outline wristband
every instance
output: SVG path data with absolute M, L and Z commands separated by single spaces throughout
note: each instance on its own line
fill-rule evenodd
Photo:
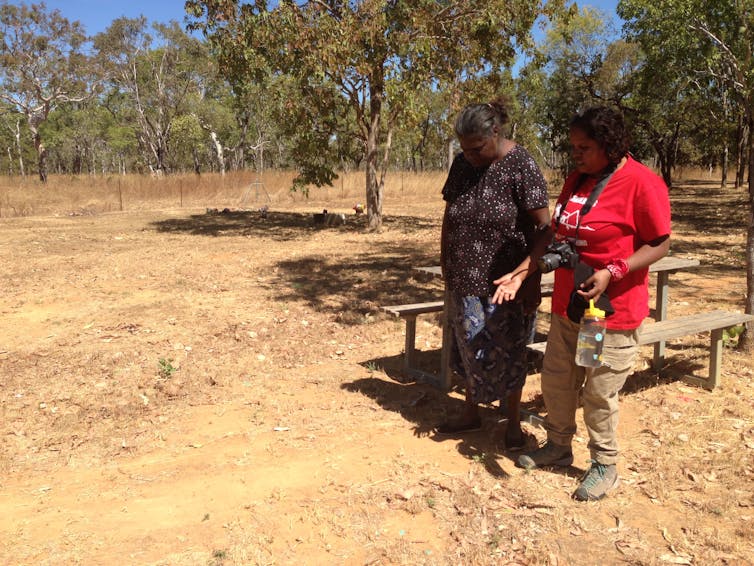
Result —
M 609 264 L 607 264 L 605 268 L 610 272 L 612 281 L 617 282 L 623 279 L 627 275 L 629 271 L 629 267 L 626 260 L 617 258 L 611 260 Z

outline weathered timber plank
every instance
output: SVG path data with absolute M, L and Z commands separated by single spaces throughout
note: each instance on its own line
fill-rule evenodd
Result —
M 678 338 L 683 336 L 727 328 L 750 321 L 754 320 L 754 316 L 746 314 L 722 311 L 710 311 L 712 312 L 700 313 L 646 324 L 642 330 L 639 340 L 639 345 L 651 344 L 656 342 Z
M 436 301 L 430 302 L 389 306 L 383 306 L 382 309 L 397 316 L 409 316 L 433 312 L 439 312 L 443 310 L 444 301 Z

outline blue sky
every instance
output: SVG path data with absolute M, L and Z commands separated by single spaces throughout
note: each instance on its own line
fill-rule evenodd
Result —
M 165 23 L 173 19 L 183 24 L 185 0 L 44 0 L 48 9 L 58 9 L 63 16 L 72 21 L 79 20 L 84 26 L 87 33 L 91 35 L 105 30 L 114 19 L 124 16 L 134 18 L 143 15 L 151 22 L 158 22 Z M 618 0 L 585 0 L 579 4 L 590 5 L 601 10 L 611 16 L 615 16 L 615 10 Z M 22 3 L 11 0 L 12 5 Z M 30 4 L 31 0 L 24 3 Z
M 185 13 L 184 8 L 185 0 L 43 0 L 49 10 L 57 9 L 66 18 L 71 21 L 78 20 L 83 24 L 87 34 L 93 35 L 105 30 L 113 20 L 123 16 L 134 18 L 144 15 L 151 22 L 166 23 L 172 19 L 182 24 Z M 16 5 L 22 2 L 11 1 Z

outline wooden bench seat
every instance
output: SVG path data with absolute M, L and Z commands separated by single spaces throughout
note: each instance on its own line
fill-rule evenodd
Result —
M 754 320 L 754 315 L 717 310 L 679 317 L 645 324 L 639 339 L 639 345 L 648 345 L 675 339 L 685 336 L 707 332 L 711 333 L 709 349 L 710 357 L 708 378 L 701 378 L 694 376 L 687 376 L 685 380 L 695 385 L 699 385 L 710 390 L 715 388 L 719 384 L 723 345 L 723 331 L 728 328 Z M 530 344 L 526 348 L 543 355 L 547 343 L 543 341 Z
M 441 300 L 429 302 L 387 306 L 383 306 L 382 310 L 404 319 L 406 325 L 403 370 L 406 375 L 410 375 L 423 374 L 418 376 L 431 381 L 436 379 L 435 377 L 416 370 L 414 365 L 415 349 L 416 320 L 418 315 L 443 311 L 444 302 Z
M 645 324 L 639 339 L 639 345 L 653 344 L 685 336 L 706 332 L 711 332 L 709 350 L 710 357 L 709 366 L 709 377 L 705 379 L 694 376 L 686 376 L 685 381 L 712 390 L 719 384 L 723 347 L 723 331 L 728 328 L 754 320 L 754 315 L 717 310 L 706 312 Z

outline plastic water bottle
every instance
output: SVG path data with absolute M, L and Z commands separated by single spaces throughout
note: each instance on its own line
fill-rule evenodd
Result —
M 605 311 L 595 307 L 593 299 L 590 299 L 589 308 L 586 309 L 580 322 L 580 326 L 578 335 L 575 359 L 576 364 L 583 367 L 599 367 L 602 363 L 602 355 L 605 333 Z

